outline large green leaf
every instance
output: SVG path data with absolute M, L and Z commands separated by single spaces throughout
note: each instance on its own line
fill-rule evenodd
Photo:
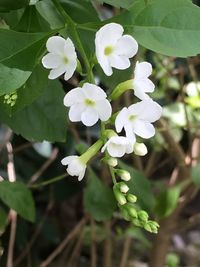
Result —
M 4 181 L 0 182 L 0 198 L 8 207 L 13 209 L 20 215 L 25 219 L 34 222 L 35 218 L 35 207 L 33 198 L 31 193 L 29 190 L 23 183 L 19 182 L 14 182 L 12 183 L 7 181 Z
M 50 33 L 26 33 L 18 32 L 10 30 L 0 29 L 0 40 L 1 44 L 0 55 L 0 62 L 9 67 L 27 71 L 31 71 L 34 67 L 38 60 L 38 58 L 41 54 L 41 48 L 44 48 L 44 45 Z
M 29 4 L 30 0 L 0 0 L 0 12 L 6 12 L 12 10 L 14 10 L 22 8 Z
M 195 5 L 189 0 L 151 0 L 147 1 L 141 0 L 137 0 L 133 6 L 131 6 L 130 10 L 125 12 L 115 20 L 125 26 L 126 30 L 135 37 L 138 42 L 143 46 L 156 52 L 166 55 L 184 57 L 197 55 L 200 51 L 200 30 L 199 26 L 200 16 L 200 8 Z
M 132 193 L 137 196 L 138 200 L 138 204 L 144 209 L 150 211 L 154 208 L 155 202 L 155 198 L 152 191 L 149 180 L 145 177 L 143 173 L 129 166 L 124 163 L 120 162 L 119 166 L 123 169 L 128 171 L 131 175 L 131 180 L 126 184 L 128 185 L 130 189 L 130 193 Z
M 166 217 L 170 215 L 176 207 L 177 205 L 181 190 L 182 189 L 178 186 L 174 186 L 161 192 L 156 201 L 155 211 L 158 216 L 161 217 Z
M 103 221 L 107 220 L 111 218 L 113 213 L 116 208 L 116 202 L 114 197 L 113 192 L 110 188 L 102 183 L 96 176 L 93 172 L 90 172 L 89 179 L 88 183 L 84 191 L 84 205 L 87 212 L 90 213 L 93 218 L 98 221 Z
M 14 68 L 10 68 L 0 63 L 0 95 L 6 94 L 14 91 L 23 85 L 29 77 L 31 73 L 30 71 L 25 71 L 18 69 Z
M 54 81 L 50 81 L 44 93 L 34 102 L 30 106 L 26 107 L 22 110 L 15 112 L 11 117 L 4 111 L 4 107 L 0 106 L 0 121 L 10 126 L 15 133 L 21 135 L 25 138 L 32 141 L 41 141 L 45 140 L 53 142 L 56 141 L 65 141 L 66 137 L 66 127 L 67 115 L 66 109 L 63 104 L 64 93 L 62 90 L 61 84 L 56 80 Z

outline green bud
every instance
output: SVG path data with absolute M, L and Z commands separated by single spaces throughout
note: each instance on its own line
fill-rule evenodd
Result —
M 15 102 L 11 102 L 10 107 L 11 105 L 11 107 L 15 105 Z
M 11 97 L 12 100 L 16 100 L 18 96 L 16 95 L 18 94 L 13 94 Z
M 127 196 L 127 200 L 132 203 L 135 203 L 137 201 L 137 197 L 136 196 L 132 194 L 128 194 Z
M 133 89 L 133 79 L 129 80 L 128 80 L 117 85 L 113 91 L 110 97 L 110 100 L 114 100 L 116 99 L 122 94 L 126 91 L 130 89 Z
M 133 147 L 134 151 L 134 153 L 139 156 L 143 156 L 147 154 L 148 150 L 147 152 L 147 148 L 144 143 L 137 143 L 137 141 L 134 145 L 134 149 Z
M 158 233 L 159 224 L 157 222 L 149 220 L 147 223 L 150 227 L 151 228 L 151 232 L 154 233 Z
M 123 180 L 125 181 L 129 181 L 131 178 L 131 176 L 129 172 L 125 170 L 118 169 L 115 171 L 118 176 Z
M 128 211 L 125 206 L 127 205 L 125 203 L 125 205 L 121 207 L 121 212 L 125 220 L 130 221 L 131 220 L 131 216 L 129 215 Z
M 116 184 L 115 186 L 114 184 L 113 191 L 116 199 L 120 205 L 123 205 L 127 203 L 125 196 L 121 193 L 118 187 L 118 184 Z
M 109 158 L 108 163 L 108 165 L 112 167 L 116 167 L 118 163 L 117 159 L 115 158 Z
M 119 184 L 118 182 L 119 188 L 121 192 L 126 194 L 129 190 L 129 188 L 124 182 L 120 182 Z
M 143 227 L 143 223 L 138 219 L 136 218 L 132 220 L 132 222 L 135 226 L 142 227 Z
M 142 210 L 138 212 L 138 218 L 143 222 L 147 222 L 149 217 L 149 216 L 146 211 Z
M 6 100 L 10 98 L 10 95 L 6 94 L 4 97 L 5 100 L 6 98 Z
M 6 103 L 9 104 L 12 102 L 10 98 L 9 98 Z
M 152 233 L 152 229 L 150 225 L 147 223 L 144 225 L 144 229 L 149 232 Z

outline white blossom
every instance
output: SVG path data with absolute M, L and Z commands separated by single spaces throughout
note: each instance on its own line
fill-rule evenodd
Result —
M 68 107 L 70 107 L 69 114 L 69 119 L 73 122 L 83 121 L 82 122 L 83 124 L 87 126 L 91 126 L 95 124 L 99 119 L 102 121 L 106 121 L 110 118 L 112 111 L 112 110 L 111 106 L 109 102 L 106 98 L 107 96 L 105 92 L 99 87 L 93 84 L 87 83 L 85 83 L 82 88 L 78 87 L 74 89 L 67 93 L 64 99 L 64 105 Z
M 63 164 L 61 165 L 66 165 L 68 166 L 67 169 L 68 174 L 72 176 L 78 176 L 78 180 L 81 181 L 83 178 L 85 174 L 86 168 L 86 164 L 83 162 L 81 160 L 79 156 L 77 156 L 73 155 L 75 156 L 70 156 L 63 158 L 61 162 Z
M 132 36 L 128 35 L 123 35 L 123 31 L 124 31 L 123 27 L 119 24 L 115 23 L 110 23 L 105 25 L 98 30 L 96 34 L 95 42 L 96 50 L 96 55 L 97 59 L 103 70 L 106 75 L 109 76 L 113 74 L 112 67 L 122 70 L 130 67 L 130 62 L 129 58 L 131 58 L 137 53 L 138 49 L 138 45 L 136 41 Z
M 77 65 L 77 56 L 75 50 L 74 44 L 72 42 L 70 38 L 65 39 L 59 36 L 53 36 L 48 39 L 46 45 L 47 49 L 49 53 L 42 58 L 42 63 L 44 67 L 51 70 L 48 77 L 50 79 L 55 79 L 61 75 L 65 73 L 64 77 L 65 81 L 72 77 L 73 74 L 76 69 Z
M 134 78 L 133 83 L 134 93 L 139 99 L 144 100 L 149 98 L 149 96 L 145 93 L 150 93 L 154 91 L 155 87 L 155 86 L 152 81 L 148 78 L 152 73 L 152 66 L 150 63 L 146 62 L 140 62 L 142 63 L 137 62 L 136 65 L 134 72 Z
M 103 152 L 107 149 L 108 152 L 111 157 L 122 157 L 126 153 L 128 154 L 133 152 L 133 145 L 128 138 L 121 136 L 113 136 L 105 143 L 106 144 L 102 147 L 101 152 Z
M 127 108 L 125 107 L 120 111 L 116 118 L 115 123 L 116 130 L 117 132 L 121 132 L 124 127 L 124 129 L 127 137 L 134 143 L 135 143 L 136 138 L 135 134 L 143 138 L 149 138 L 155 135 L 155 129 L 153 125 L 152 126 L 152 122 L 154 122 L 160 118 L 162 113 L 162 109 L 161 106 L 149 98 L 150 99 L 144 100 L 142 101 L 132 105 Z

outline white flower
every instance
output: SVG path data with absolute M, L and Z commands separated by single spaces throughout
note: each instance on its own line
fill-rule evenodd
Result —
M 52 69 L 48 77 L 50 79 L 55 79 L 61 75 L 65 73 L 64 77 L 65 81 L 72 77 L 73 74 L 76 69 L 77 65 L 77 56 L 75 50 L 74 44 L 72 42 L 70 38 L 65 39 L 59 36 L 53 36 L 48 39 L 46 45 L 47 49 L 49 53 L 42 58 L 42 63 L 44 67 L 48 69 Z
M 125 107 L 120 111 L 116 118 L 115 123 L 116 130 L 117 132 L 121 132 L 124 127 L 126 134 L 126 135 L 134 144 L 136 139 L 135 135 L 137 135 L 143 138 L 149 138 L 155 135 L 155 130 L 154 126 L 150 123 L 154 122 L 160 118 L 162 113 L 162 109 L 160 105 L 155 102 L 151 99 L 147 99 L 149 100 L 144 100 L 135 104 L 132 105 L 127 108 Z
M 134 148 L 133 149 L 135 154 L 139 156 L 143 156 L 147 154 L 148 151 L 146 145 L 143 143 L 137 143 L 137 141 L 134 145 Z
M 98 30 L 96 34 L 95 42 L 96 50 L 96 55 L 97 59 L 103 70 L 106 75 L 108 76 L 112 75 L 113 71 L 112 72 L 112 67 L 122 70 L 127 68 L 130 66 L 130 62 L 129 58 L 133 57 L 137 53 L 138 49 L 138 45 L 136 41 L 132 36 L 128 35 L 122 35 L 124 30 L 122 26 L 119 24 L 114 23 L 110 23 L 105 25 Z
M 133 82 L 134 92 L 135 96 L 142 100 L 148 99 L 149 97 L 146 93 L 154 92 L 155 86 L 152 81 L 148 78 L 152 73 L 152 66 L 150 63 L 146 62 L 140 62 L 142 63 L 137 62 L 136 65 L 134 73 L 134 78 Z
M 68 165 L 67 170 L 68 174 L 72 176 L 78 176 L 78 180 L 81 181 L 83 178 L 85 174 L 86 168 L 86 164 L 83 162 L 81 160 L 79 156 L 69 156 L 64 158 L 63 158 L 61 162 L 63 166 L 64 165 Z
M 102 146 L 101 152 L 104 152 L 106 148 L 108 152 L 111 157 L 121 157 L 126 153 L 128 154 L 133 152 L 133 143 L 131 143 L 129 139 L 125 137 L 121 136 L 112 136 L 106 143 L 103 147 Z
M 82 121 L 83 124 L 87 126 L 91 126 L 95 124 L 98 120 L 105 121 L 109 119 L 111 115 L 112 111 L 112 110 L 111 106 L 109 102 L 106 98 L 107 96 L 105 92 L 99 87 L 93 84 L 87 83 L 85 83 L 82 88 L 78 87 L 74 89 L 67 93 L 64 99 L 64 105 L 68 107 L 70 107 L 69 114 L 69 119 L 73 122 Z
M 145 93 L 151 93 L 154 91 L 155 87 L 155 86 L 152 81 L 148 78 L 152 73 L 152 67 L 150 63 L 148 62 L 140 62 L 139 64 L 138 60 L 135 67 L 134 76 L 135 76 L 133 82 L 134 93 L 139 99 L 144 100 L 149 98 L 149 96 Z

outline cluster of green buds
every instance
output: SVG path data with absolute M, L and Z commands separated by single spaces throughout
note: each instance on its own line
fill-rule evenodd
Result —
M 16 91 L 14 92 L 13 92 L 9 94 L 4 95 L 4 103 L 11 106 L 12 108 L 14 106 L 17 100 L 17 96 L 18 98 L 17 93 Z
M 147 212 L 143 210 L 140 210 L 138 206 L 136 205 L 137 199 L 137 197 L 133 194 L 129 193 L 129 188 L 127 184 L 124 181 L 127 181 L 131 179 L 130 174 L 130 173 L 124 170 L 118 169 L 114 171 L 123 181 L 120 181 L 115 183 L 113 187 L 113 191 L 122 215 L 124 219 L 131 222 L 136 226 L 143 228 L 148 231 L 152 233 L 157 233 L 158 231 L 159 225 L 156 221 L 149 220 L 149 216 Z

